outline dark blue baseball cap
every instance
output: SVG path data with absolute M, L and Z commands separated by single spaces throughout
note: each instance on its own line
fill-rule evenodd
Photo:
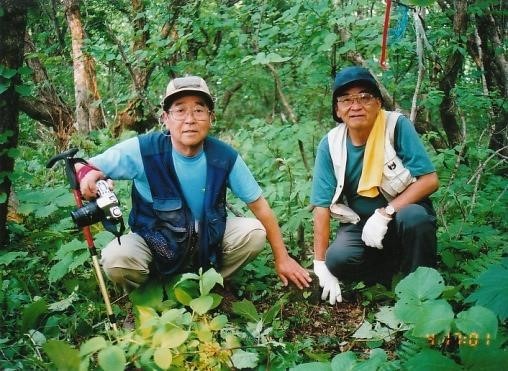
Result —
M 342 122 L 342 120 L 336 115 L 336 99 L 348 88 L 356 85 L 360 85 L 368 87 L 374 95 L 382 100 L 382 96 L 376 80 L 366 67 L 352 66 L 351 67 L 347 67 L 339 71 L 336 75 L 332 90 L 333 90 L 332 103 L 332 115 L 335 121 Z

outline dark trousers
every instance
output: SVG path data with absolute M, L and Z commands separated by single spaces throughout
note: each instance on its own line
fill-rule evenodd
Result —
M 414 271 L 418 266 L 436 267 L 436 249 L 437 245 L 436 232 L 436 216 L 429 199 L 418 204 L 411 204 L 401 209 L 389 223 L 387 233 L 383 241 L 383 249 L 366 246 L 361 238 L 362 232 L 366 219 L 361 221 L 357 224 L 345 224 L 340 226 L 335 239 L 328 248 L 326 256 L 326 264 L 331 273 L 340 279 L 362 281 L 368 284 L 381 283 L 388 287 L 392 277 L 399 269 L 404 275 Z

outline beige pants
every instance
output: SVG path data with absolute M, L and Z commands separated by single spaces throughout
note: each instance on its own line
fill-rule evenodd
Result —
M 127 290 L 137 287 L 147 280 L 149 273 L 149 266 L 152 260 L 152 255 L 144 239 L 134 232 L 121 236 L 121 246 L 115 238 L 101 252 L 101 264 L 105 273 L 110 280 Z M 227 219 L 225 233 L 223 239 L 223 264 L 220 272 L 223 277 L 227 278 L 242 266 L 254 259 L 263 248 L 266 240 L 266 232 L 263 226 L 257 219 L 232 217 Z

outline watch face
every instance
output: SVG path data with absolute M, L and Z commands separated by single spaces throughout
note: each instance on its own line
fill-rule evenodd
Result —
M 392 205 L 387 205 L 385 209 L 385 211 L 388 215 L 393 216 L 395 214 L 395 210 Z

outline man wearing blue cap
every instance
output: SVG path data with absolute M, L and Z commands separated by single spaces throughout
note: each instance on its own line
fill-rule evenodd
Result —
M 369 284 L 377 282 L 387 285 L 397 269 L 406 274 L 421 266 L 434 266 L 436 262 L 436 218 L 429 196 L 438 189 L 438 180 L 435 170 L 413 125 L 408 119 L 396 112 L 382 110 L 383 100 L 376 80 L 367 69 L 355 66 L 342 69 L 336 76 L 333 87 L 332 106 L 332 116 L 338 124 L 321 141 L 318 147 L 312 184 L 311 203 L 314 208 L 314 271 L 323 290 L 321 298 L 332 304 L 342 301 L 339 279 L 362 280 Z M 334 240 L 329 243 L 331 218 L 337 219 L 340 225 Z
M 173 79 L 168 84 L 164 98 L 161 103 L 163 130 L 140 135 L 115 145 L 104 152 L 90 159 L 88 165 L 78 164 L 76 170 L 81 192 L 87 199 L 96 198 L 96 180 L 108 178 L 132 180 L 132 208 L 129 218 L 132 233 L 121 236 L 121 244 L 115 239 L 102 250 L 101 263 L 106 275 L 114 282 L 128 290 L 140 286 L 153 272 L 162 277 L 213 266 L 226 278 L 254 258 L 263 248 L 267 239 L 272 248 L 277 274 L 285 286 L 290 282 L 300 288 L 308 287 L 311 280 L 307 271 L 288 254 L 275 216 L 262 194 L 261 189 L 237 151 L 227 144 L 208 135 L 214 119 L 214 102 L 206 82 L 199 76 L 186 76 Z M 256 218 L 229 217 L 225 205 L 227 188 L 247 205 Z

